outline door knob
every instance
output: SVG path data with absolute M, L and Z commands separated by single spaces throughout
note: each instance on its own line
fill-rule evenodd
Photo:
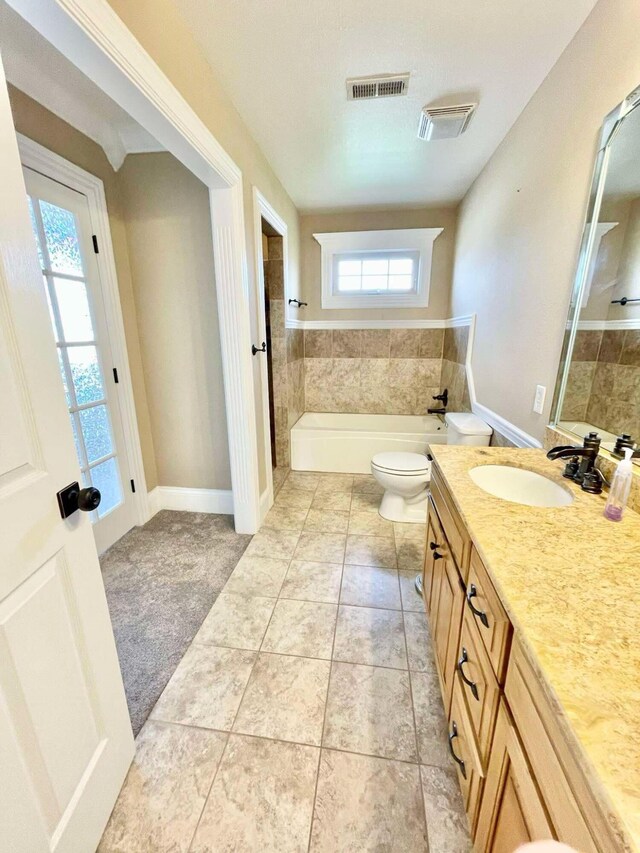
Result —
M 57 500 L 61 516 L 64 520 L 79 509 L 82 511 L 89 512 L 95 510 L 99 505 L 101 501 L 101 492 L 95 487 L 80 488 L 78 482 L 74 482 L 57 493 Z
M 261 347 L 259 348 L 254 345 L 253 344 L 251 350 L 253 356 L 259 352 L 266 352 L 266 343 L 267 342 L 263 341 Z

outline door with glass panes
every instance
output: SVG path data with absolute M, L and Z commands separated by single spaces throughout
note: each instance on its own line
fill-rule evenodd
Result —
M 114 370 L 93 240 L 87 196 L 24 166 L 29 206 L 58 353 L 60 372 L 64 386 L 81 474 L 81 485 L 99 488 L 102 498 L 98 509 L 91 513 L 97 548 L 100 554 L 135 525 L 135 516 L 126 448 L 118 399 L 117 374 Z

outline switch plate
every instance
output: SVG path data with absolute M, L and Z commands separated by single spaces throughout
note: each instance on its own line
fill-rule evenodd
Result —
M 542 414 L 543 412 L 546 393 L 546 387 L 541 385 L 537 385 L 535 395 L 533 407 L 533 411 L 538 414 Z

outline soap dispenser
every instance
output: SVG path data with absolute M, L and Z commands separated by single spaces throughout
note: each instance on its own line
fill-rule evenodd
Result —
M 633 449 L 625 446 L 624 451 L 625 458 L 618 465 L 616 469 L 609 493 L 604 511 L 604 516 L 610 520 L 615 521 L 621 521 L 624 510 L 628 500 L 633 474 L 631 457 L 632 459 Z

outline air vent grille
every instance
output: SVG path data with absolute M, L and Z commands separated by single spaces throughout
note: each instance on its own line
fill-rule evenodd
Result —
M 439 139 L 453 138 L 463 133 L 467 128 L 477 104 L 464 104 L 445 107 L 430 108 L 425 106 L 420 115 L 417 137 L 427 141 Z
M 409 73 L 404 74 L 375 76 L 376 77 L 353 78 L 346 81 L 348 100 L 356 100 L 398 96 L 405 95 L 408 89 Z

